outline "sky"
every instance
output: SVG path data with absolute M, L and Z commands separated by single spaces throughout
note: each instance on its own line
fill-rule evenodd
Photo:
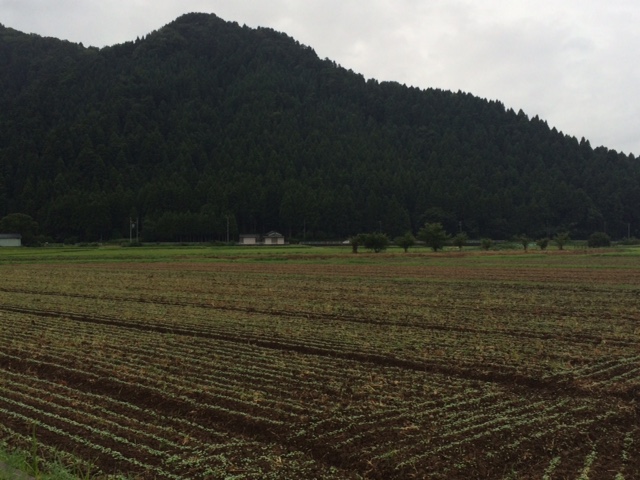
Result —
M 315 50 L 320 58 L 329 58 L 344 67 L 380 81 L 395 81 L 410 86 L 467 92 L 490 100 L 500 100 L 508 109 L 522 110 L 530 117 L 538 116 L 550 126 L 579 139 L 586 138 L 593 147 L 603 146 L 640 157 L 640 3 L 636 0 L 112 0 L 0 0 L 0 23 L 20 31 L 101 47 L 136 39 L 162 27 L 186 12 L 214 13 L 223 19 L 252 27 L 269 27 L 285 33 Z

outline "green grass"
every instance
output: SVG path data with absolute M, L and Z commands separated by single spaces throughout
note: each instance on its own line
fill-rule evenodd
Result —
M 449 264 L 457 262 L 450 255 L 460 253 L 456 247 L 446 247 L 444 251 L 435 253 L 423 246 L 412 247 L 406 255 L 401 248 L 391 247 L 385 253 L 375 254 L 361 248 L 359 254 L 353 254 L 349 245 L 332 247 L 294 245 L 269 247 L 189 245 L 185 246 L 148 245 L 138 247 L 127 247 L 106 245 L 93 247 L 67 246 L 52 246 L 37 248 L 0 248 L 0 265 L 14 263 L 45 263 L 140 262 L 269 262 L 279 263 L 290 261 L 301 263 L 370 264 L 378 263 L 381 257 L 386 257 L 385 262 L 410 265 L 422 264 L 426 261 L 435 264 L 442 262 Z M 466 247 L 461 251 L 464 256 L 459 259 L 466 265 L 484 265 L 496 263 L 502 266 L 537 263 L 545 264 L 545 253 L 555 252 L 558 248 L 550 247 L 545 252 L 532 248 L 527 252 L 523 252 L 521 247 L 513 246 L 509 249 L 503 248 L 497 251 L 484 252 L 477 247 Z M 564 247 L 567 252 L 578 251 L 594 256 L 640 256 L 640 246 L 621 246 L 590 251 L 579 244 Z
M 30 248 L 8 248 L 0 249 L 0 262 L 23 263 L 90 262 L 129 261 L 148 261 L 152 262 L 165 261 L 202 261 L 220 259 L 228 259 L 233 257 L 279 255 L 310 251 L 311 247 L 298 246 L 276 247 L 235 247 L 191 246 L 163 246 L 149 245 L 140 247 L 103 246 L 97 247 L 77 247 L 73 246 Z
M 91 474 L 91 467 L 83 467 L 78 465 L 74 468 L 69 468 L 64 465 L 61 458 L 58 458 L 53 461 L 46 461 L 37 455 L 38 445 L 35 437 L 30 451 L 22 450 L 9 450 L 6 445 L 0 444 L 0 479 L 4 480 L 5 478 L 19 480 L 30 478 L 37 480 L 89 480 L 94 478 Z

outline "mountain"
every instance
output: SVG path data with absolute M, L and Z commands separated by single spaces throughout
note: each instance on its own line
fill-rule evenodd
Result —
M 405 87 L 397 83 L 372 81 L 345 69 L 284 34 L 265 28 L 253 29 L 226 22 L 211 14 L 188 14 L 139 40 L 99 49 L 23 33 L 0 25 L 0 217 L 19 211 L 38 221 L 41 232 L 56 240 L 75 239 L 88 241 L 129 236 L 129 218 L 139 219 L 140 233 L 145 240 L 225 240 L 228 224 L 232 235 L 278 230 L 295 238 L 342 238 L 356 233 L 380 230 L 392 236 L 419 229 L 427 221 L 440 221 L 452 233 L 462 229 L 473 237 L 505 238 L 522 233 L 537 237 L 569 230 L 574 238 L 605 230 L 615 238 L 640 227 L 640 165 L 637 159 L 560 133 L 539 119 L 467 93 Z

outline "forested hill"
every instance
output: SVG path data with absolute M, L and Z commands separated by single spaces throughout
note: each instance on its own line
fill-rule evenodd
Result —
M 232 235 L 279 230 L 287 236 L 314 238 L 339 238 L 380 229 L 391 236 L 417 230 L 427 221 L 441 221 L 451 233 L 461 228 L 473 237 L 505 238 L 522 233 L 537 237 L 568 229 L 574 238 L 605 229 L 613 237 L 626 236 L 629 224 L 634 234 L 640 225 L 640 166 L 635 158 L 564 135 L 538 119 L 466 93 L 408 87 L 395 83 L 378 83 L 316 56 L 315 51 L 272 29 L 251 29 L 204 14 L 188 14 L 142 39 L 101 49 L 21 33 L 0 25 L 0 217 L 13 212 L 27 213 L 39 223 L 41 232 L 59 240 L 71 237 L 88 241 L 129 236 L 129 217 L 140 218 L 141 234 L 147 240 L 196 240 L 225 239 L 228 218 Z

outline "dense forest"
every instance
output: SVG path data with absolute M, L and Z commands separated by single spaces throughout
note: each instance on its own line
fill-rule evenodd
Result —
M 538 237 L 569 231 L 574 239 L 604 230 L 615 239 L 639 232 L 640 222 L 640 162 L 636 158 L 559 133 L 543 120 L 464 92 L 411 88 L 392 82 L 379 82 L 343 68 L 286 35 L 269 29 L 243 27 L 208 14 L 188 14 L 141 39 L 100 49 L 19 32 L 0 24 L 0 218 L 11 213 L 29 214 L 38 224 L 41 233 L 55 240 L 97 241 L 130 236 L 130 218 L 139 220 L 139 233 L 145 241 L 225 240 L 228 227 L 232 236 L 276 230 L 297 239 L 337 239 L 361 232 L 381 231 L 391 236 L 417 231 L 426 222 L 441 222 L 449 232 L 466 231 L 470 237 L 508 238 L 518 233 Z

